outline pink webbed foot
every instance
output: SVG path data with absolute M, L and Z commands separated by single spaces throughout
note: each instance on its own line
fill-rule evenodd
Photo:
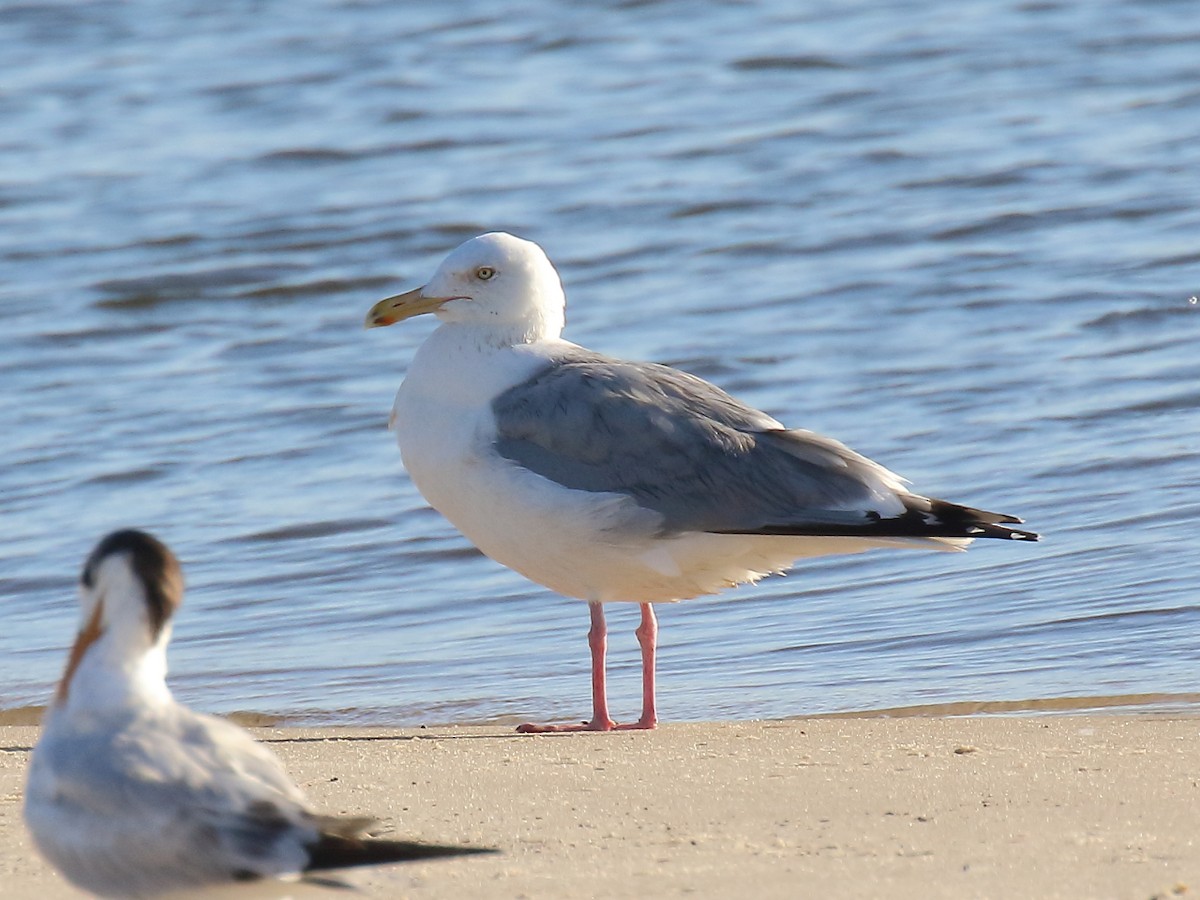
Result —
M 516 728 L 517 733 L 530 734 L 569 732 L 584 732 L 589 731 L 598 732 L 636 730 L 654 730 L 657 726 L 657 720 L 652 718 L 647 720 L 643 718 L 631 723 L 617 723 L 610 720 L 598 721 L 594 720 L 577 724 L 551 724 L 523 723 Z
M 645 720 L 639 719 L 637 722 L 614 725 L 614 730 L 653 730 L 657 728 L 657 721 L 653 719 L 649 720 Z
M 594 720 L 577 724 L 550 724 L 524 723 L 518 726 L 516 730 L 519 733 L 530 734 L 589 731 L 604 732 L 622 728 L 610 720 Z

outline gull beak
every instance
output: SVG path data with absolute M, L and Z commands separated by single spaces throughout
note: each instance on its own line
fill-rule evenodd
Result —
M 418 288 L 408 292 L 381 300 L 370 309 L 366 317 L 365 324 L 366 328 L 387 326 L 415 316 L 436 311 L 451 298 L 423 296 L 423 288 Z
M 66 699 L 72 679 L 88 648 L 98 640 L 103 634 L 103 628 L 101 624 L 103 611 L 103 601 L 96 603 L 95 609 L 84 629 L 80 631 L 71 651 L 66 669 L 57 689 L 57 699 L 61 701 Z

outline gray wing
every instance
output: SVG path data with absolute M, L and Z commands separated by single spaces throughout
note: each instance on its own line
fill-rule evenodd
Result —
M 497 424 L 496 448 L 501 455 L 568 488 L 622 493 L 664 516 L 664 531 L 749 531 L 769 525 L 861 522 L 866 507 L 886 500 L 876 493 L 885 480 L 899 483 L 890 473 L 836 442 L 808 432 L 782 430 L 772 418 L 745 405 L 705 381 L 665 366 L 618 361 L 585 351 L 576 351 L 499 396 L 492 405 Z
M 1018 519 L 919 497 L 905 490 L 898 476 L 834 440 L 806 431 L 784 429 L 767 415 L 744 404 L 705 381 L 666 366 L 618 361 L 580 348 L 569 351 L 524 382 L 501 394 L 492 404 L 497 427 L 496 451 L 511 461 L 570 489 L 624 494 L 663 516 L 662 532 L 701 531 L 719 533 L 813 535 L 1013 537 L 1009 529 L 995 529 L 991 523 Z
M 108 734 L 60 735 L 56 741 L 35 750 L 35 763 L 49 767 L 54 774 L 52 803 L 56 814 L 72 820 L 88 838 L 87 845 L 60 848 L 65 854 L 90 857 L 92 870 L 110 872 L 116 883 L 141 884 L 140 890 L 162 890 L 226 880 L 300 872 L 308 862 L 307 846 L 319 840 L 320 824 L 274 755 L 233 724 L 178 708 L 161 720 L 113 728 Z
M 181 791 L 190 796 L 192 827 L 203 837 L 212 838 L 219 853 L 225 857 L 224 864 L 235 867 L 238 878 L 299 871 L 307 865 L 307 846 L 319 838 L 319 818 L 309 811 L 306 798 L 285 771 L 275 754 L 238 726 L 221 719 L 188 713 L 192 716 L 181 737 L 189 762 L 211 776 L 202 781 L 185 777 L 181 781 Z

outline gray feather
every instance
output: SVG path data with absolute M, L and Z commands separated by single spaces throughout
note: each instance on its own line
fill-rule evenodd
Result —
M 702 380 L 666 366 L 618 361 L 580 348 L 570 350 L 534 376 L 500 395 L 492 404 L 497 425 L 496 450 L 506 458 L 570 489 L 624 494 L 663 517 L 663 531 L 752 532 L 763 527 L 789 524 L 853 526 L 866 521 L 872 503 L 879 500 L 872 490 L 888 472 L 839 443 L 810 432 L 781 429 L 775 421 Z

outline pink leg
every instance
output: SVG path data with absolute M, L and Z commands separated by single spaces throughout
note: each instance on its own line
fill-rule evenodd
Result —
M 621 730 L 633 729 L 655 729 L 657 724 L 655 696 L 656 648 L 658 628 L 656 616 L 651 603 L 642 603 L 641 608 L 642 618 L 636 633 L 642 652 L 642 675 L 643 697 L 641 718 L 635 723 L 615 726 Z
M 577 725 L 543 725 L 532 723 L 521 724 L 516 730 L 520 733 L 537 733 L 575 731 L 608 731 L 614 728 L 615 724 L 609 716 L 606 693 L 606 665 L 607 631 L 602 604 L 598 603 L 589 603 L 591 626 L 588 636 L 592 662 L 593 717 L 590 722 Z

